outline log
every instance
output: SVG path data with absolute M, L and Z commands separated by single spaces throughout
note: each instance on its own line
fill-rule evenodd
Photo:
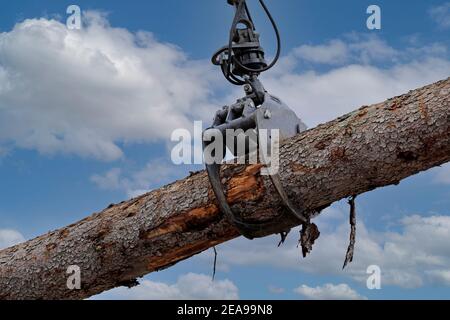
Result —
M 238 232 L 220 213 L 205 172 L 201 172 L 134 199 L 110 207 L 79 222 L 0 252 L 0 299 L 83 299 L 119 286 L 133 286 L 137 279 L 149 273 L 170 267 L 180 261 L 239 236 Z M 335 120 L 298 135 L 281 146 L 280 171 L 282 182 L 294 203 L 298 204 L 301 199 L 310 215 L 319 213 L 322 209 L 343 198 L 364 193 L 383 186 L 399 184 L 402 179 L 450 161 L 450 78 L 384 102 L 362 108 Z M 222 173 L 228 199 L 235 211 L 241 213 L 250 221 L 266 221 L 279 216 L 284 210 L 269 178 L 260 175 L 261 165 L 242 166 L 227 165 Z M 81 271 L 81 290 L 70 290 L 67 286 L 67 267 L 77 264 Z M 297 225 L 297 221 L 286 216 L 280 223 L 280 232 Z

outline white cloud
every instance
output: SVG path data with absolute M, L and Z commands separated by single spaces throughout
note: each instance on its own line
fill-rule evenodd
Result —
M 294 288 L 294 292 L 310 300 L 366 300 L 367 298 L 359 294 L 351 288 L 346 284 L 332 285 L 334 284 L 326 284 L 323 286 L 315 287 L 315 288 L 303 285 L 295 289 Z
M 399 52 L 390 46 L 383 40 L 378 37 L 356 34 L 349 34 L 343 39 L 334 39 L 324 44 L 314 45 L 303 45 L 293 50 L 291 54 L 298 59 L 313 63 L 335 65 L 340 65 L 348 63 L 361 63 L 366 64 L 376 62 L 396 59 L 400 56 Z
M 152 34 L 144 32 L 131 33 L 125 29 L 111 27 L 105 17 L 97 13 L 87 12 L 84 30 L 78 31 L 68 30 L 64 24 L 55 20 L 33 19 L 17 24 L 12 31 L 0 34 L 0 144 L 33 149 L 45 154 L 66 153 L 112 161 L 123 156 L 121 143 L 168 141 L 173 128 L 191 128 L 193 119 L 210 119 L 219 104 L 213 94 L 219 74 L 208 61 L 191 61 L 178 47 L 157 41 Z M 378 37 L 352 34 L 323 44 L 301 46 L 284 57 L 278 67 L 264 77 L 266 89 L 279 96 L 301 116 L 309 126 L 333 119 L 362 105 L 378 102 L 448 76 L 450 69 L 446 46 L 441 44 L 428 44 L 422 47 L 411 47 L 401 51 L 394 49 Z M 331 64 L 335 68 L 320 73 L 312 71 L 297 72 L 297 67 L 304 61 Z M 236 89 L 224 103 L 231 103 L 236 97 Z M 387 63 L 386 67 L 376 67 L 370 64 Z
M 443 4 L 438 6 L 432 7 L 429 11 L 429 13 L 433 20 L 442 28 L 450 28 L 450 2 L 447 2 Z
M 417 61 L 402 65 L 397 65 L 388 69 L 383 69 L 366 65 L 351 65 L 331 70 L 322 74 L 311 71 L 303 74 L 290 73 L 274 77 L 266 77 L 265 86 L 270 88 L 270 92 L 280 97 L 311 127 L 332 120 L 337 117 L 352 111 L 361 106 L 381 102 L 387 99 L 407 92 L 412 89 L 446 78 L 450 73 L 450 62 L 439 58 L 429 58 L 422 61 Z
M 333 40 L 326 44 L 314 46 L 312 45 L 303 45 L 293 51 L 297 57 L 313 63 L 336 64 L 340 64 L 347 61 L 349 54 L 349 49 L 346 43 L 341 40 Z
M 100 188 L 106 190 L 122 190 L 130 197 L 135 197 L 150 191 L 153 188 L 160 186 L 165 183 L 168 183 L 172 180 L 182 175 L 183 171 L 181 167 L 169 164 L 162 160 L 154 160 L 148 163 L 147 163 L 145 167 L 134 171 L 130 170 L 125 171 L 125 170 L 118 168 L 114 168 L 103 174 L 96 174 L 91 177 L 91 181 L 96 184 Z
M 431 281 L 435 284 L 440 285 L 444 284 L 448 286 L 450 286 L 450 269 L 447 269 L 443 270 L 434 270 L 426 272 L 426 273 L 430 278 Z
M 22 234 L 17 231 L 13 230 L 0 230 L 0 249 L 8 248 L 17 244 L 25 241 L 25 239 Z
M 68 30 L 64 24 L 55 20 L 39 19 L 30 19 L 17 24 L 11 31 L 0 33 L 0 143 L 12 143 L 17 147 L 35 149 L 44 154 L 66 153 L 112 161 L 122 156 L 121 143 L 144 142 L 153 142 L 159 139 L 169 140 L 173 128 L 190 127 L 192 118 L 203 119 L 204 115 L 213 112 L 204 112 L 211 97 L 211 77 L 216 75 L 208 63 L 189 60 L 181 50 L 173 45 L 159 42 L 150 33 L 144 32 L 131 33 L 125 29 L 111 27 L 103 15 L 89 11 L 85 17 L 86 21 L 84 30 Z
M 160 282 L 155 282 L 147 280 L 142 281 L 141 285 L 132 289 L 120 288 L 112 290 L 94 298 L 99 299 L 119 299 L 142 300 L 234 300 L 239 299 L 239 289 L 229 280 L 220 280 L 212 281 L 211 276 L 200 274 L 189 273 L 185 275 L 180 276 L 178 280 L 175 284 L 168 284 Z
M 449 163 L 437 168 L 433 169 L 434 175 L 434 181 L 437 183 L 441 184 L 450 185 L 450 163 Z
M 332 120 L 361 106 L 381 102 L 387 99 L 407 92 L 413 89 L 447 78 L 450 73 L 450 64 L 447 47 L 441 43 L 429 43 L 423 46 L 413 46 L 398 50 L 391 47 L 384 41 L 374 36 L 363 36 L 356 34 L 344 36 L 344 40 L 336 39 L 326 43 L 313 46 L 302 46 L 294 50 L 281 60 L 280 65 L 270 73 L 263 75 L 265 87 L 273 94 L 279 97 L 298 113 L 309 127 Z M 331 64 L 326 70 L 316 68 L 309 71 L 304 69 L 302 63 L 305 59 L 310 62 Z
M 99 188 L 106 190 L 113 190 L 120 189 L 122 184 L 120 180 L 121 170 L 120 168 L 114 168 L 103 174 L 105 175 L 96 174 L 91 177 L 91 181 L 96 184 Z
M 366 272 L 368 265 L 379 265 L 382 271 L 382 285 L 391 285 L 406 288 L 415 288 L 431 282 L 430 275 L 434 274 L 436 278 L 439 273 L 450 265 L 450 216 L 433 216 L 429 217 L 409 216 L 397 222 L 401 231 L 376 233 L 368 231 L 366 227 L 362 221 L 358 221 L 357 238 L 354 261 L 346 270 L 342 272 L 342 267 L 348 242 L 349 232 L 348 218 L 329 217 L 326 215 L 335 215 L 336 209 L 331 210 L 327 209 L 316 221 L 322 234 L 315 246 L 311 255 L 304 260 L 300 260 L 300 252 L 297 246 L 298 230 L 292 233 L 284 246 L 277 249 L 278 237 L 271 237 L 250 242 L 244 239 L 238 239 L 220 247 L 221 260 L 228 265 L 262 265 L 285 269 L 297 270 L 314 274 L 347 276 L 362 283 L 366 282 L 368 276 Z M 441 282 L 440 285 L 447 285 L 449 282 Z M 245 247 L 245 256 L 241 251 Z

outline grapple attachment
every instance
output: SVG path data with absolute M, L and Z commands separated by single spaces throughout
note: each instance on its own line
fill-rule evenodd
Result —
M 221 140 L 234 157 L 248 162 L 251 157 L 268 166 L 274 165 L 272 159 L 277 156 L 277 146 L 283 141 L 296 135 L 301 132 L 306 130 L 306 126 L 288 106 L 272 95 L 265 93 L 262 105 L 256 106 L 252 99 L 248 97 L 239 100 L 234 105 L 224 108 L 217 113 L 212 127 L 203 132 L 204 150 L 207 151 L 209 146 L 214 142 L 214 138 L 221 134 Z M 220 175 L 220 168 L 225 156 L 225 150 L 221 150 L 221 156 L 217 157 L 217 153 L 212 152 L 212 157 L 205 157 L 207 170 L 212 187 L 217 199 L 219 207 L 229 220 L 238 228 L 242 235 L 250 239 L 257 238 L 272 232 L 278 232 L 279 224 L 278 219 L 267 223 L 247 223 L 240 215 L 235 214 L 228 203 Z M 288 212 L 295 216 L 300 222 L 304 223 L 308 220 L 303 214 L 303 210 L 295 207 L 288 197 L 283 187 L 277 170 L 272 173 L 268 170 L 269 175 L 277 192 Z

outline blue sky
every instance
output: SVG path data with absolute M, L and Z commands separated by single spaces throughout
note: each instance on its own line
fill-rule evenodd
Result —
M 196 120 L 208 120 L 218 107 L 235 99 L 242 93 L 220 78 L 219 71 L 209 65 L 210 54 L 226 43 L 232 12 L 225 0 L 167 1 L 18 1 L 1 5 L 0 16 L 0 192 L 0 246 L 34 237 L 76 221 L 113 203 L 172 181 L 199 167 L 174 167 L 170 160 L 170 131 Z M 304 262 L 295 248 L 297 235 L 292 235 L 285 248 L 276 249 L 277 238 L 249 242 L 241 239 L 219 247 L 219 280 L 210 284 L 212 256 L 210 251 L 165 271 L 147 276 L 141 288 L 130 290 L 119 289 L 103 294 L 102 298 L 156 298 L 150 294 L 159 282 L 159 297 L 192 297 L 196 298 L 221 297 L 292 299 L 337 297 L 362 298 L 450 298 L 450 251 L 438 244 L 450 239 L 450 169 L 448 165 L 405 180 L 400 186 L 380 189 L 360 197 L 357 203 L 362 226 L 353 266 L 344 272 L 340 270 L 347 244 L 336 250 L 328 248 L 330 242 L 346 241 L 347 207 L 344 202 L 336 204 L 318 220 L 323 235 L 314 254 Z M 286 101 L 311 126 L 330 120 L 363 104 L 373 103 L 450 76 L 450 1 L 339 1 L 267 0 L 277 20 L 283 37 L 283 57 L 278 67 L 264 77 L 266 88 Z M 369 291 L 361 274 L 369 264 L 381 264 L 384 283 L 382 290 Z M 66 8 L 71 4 L 78 4 L 85 15 L 83 31 L 70 31 L 65 28 Z M 258 30 L 263 34 L 263 47 L 273 53 L 273 32 L 254 1 L 249 1 L 255 9 Z M 366 9 L 373 3 L 382 8 L 382 30 L 371 31 L 366 28 Z M 417 236 L 426 229 L 433 244 L 426 247 L 414 247 Z M 191 281 L 206 287 L 202 294 L 189 289 Z M 434 257 L 439 263 L 433 264 L 416 258 L 421 255 Z M 242 249 L 252 253 L 248 259 L 237 258 Z

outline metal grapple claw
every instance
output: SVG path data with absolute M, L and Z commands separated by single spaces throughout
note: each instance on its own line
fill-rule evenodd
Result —
M 244 85 L 246 96 L 230 106 L 226 106 L 216 114 L 212 127 L 203 132 L 203 145 L 207 172 L 220 209 L 225 214 L 229 221 L 235 225 L 244 236 L 251 239 L 278 232 L 286 235 L 286 230 L 279 230 L 279 221 L 283 216 L 269 222 L 257 223 L 248 223 L 242 216 L 235 214 L 228 203 L 220 175 L 220 168 L 228 149 L 234 157 L 247 161 L 255 157 L 262 163 L 266 165 L 271 163 L 274 157 L 273 146 L 305 130 L 306 127 L 293 111 L 279 99 L 269 94 L 258 79 L 259 75 L 273 67 L 276 63 L 280 55 L 280 35 L 275 22 L 263 0 L 259 0 L 274 28 L 277 39 L 277 52 L 274 59 L 270 64 L 266 62 L 264 51 L 260 44 L 260 38 L 250 14 L 246 0 L 226 0 L 229 4 L 234 6 L 236 11 L 231 30 L 228 44 L 217 51 L 213 56 L 212 63 L 221 67 L 222 72 L 227 80 L 234 85 Z M 297 218 L 302 224 L 308 224 L 309 220 L 304 214 L 303 209 L 295 206 L 290 200 L 282 185 L 278 171 L 267 171 L 284 206 L 290 214 Z M 218 138 L 222 143 L 216 144 Z
M 267 165 L 271 163 L 273 143 L 280 142 L 292 137 L 301 132 L 306 130 L 305 124 L 298 118 L 294 112 L 277 98 L 265 92 L 264 102 L 260 106 L 256 106 L 251 98 L 247 97 L 239 100 L 236 104 L 218 111 L 212 127 L 204 131 L 204 151 L 214 140 L 210 137 L 220 135 L 224 144 L 234 157 L 247 160 L 251 154 L 256 152 L 260 162 Z M 215 162 L 207 161 L 206 167 L 213 190 L 218 202 L 219 207 L 229 220 L 238 228 L 242 235 L 250 239 L 258 238 L 272 232 L 277 232 L 279 227 L 279 221 L 275 220 L 265 223 L 253 223 L 245 222 L 241 216 L 233 212 L 227 200 L 220 175 L 220 169 L 226 150 L 222 150 L 223 157 L 209 157 L 209 160 L 215 160 Z M 283 204 L 291 215 L 296 217 L 300 222 L 304 223 L 308 220 L 303 214 L 303 210 L 296 207 L 290 200 L 282 185 L 278 172 L 270 175 L 271 180 Z M 272 134 L 277 132 L 279 141 L 274 141 Z

